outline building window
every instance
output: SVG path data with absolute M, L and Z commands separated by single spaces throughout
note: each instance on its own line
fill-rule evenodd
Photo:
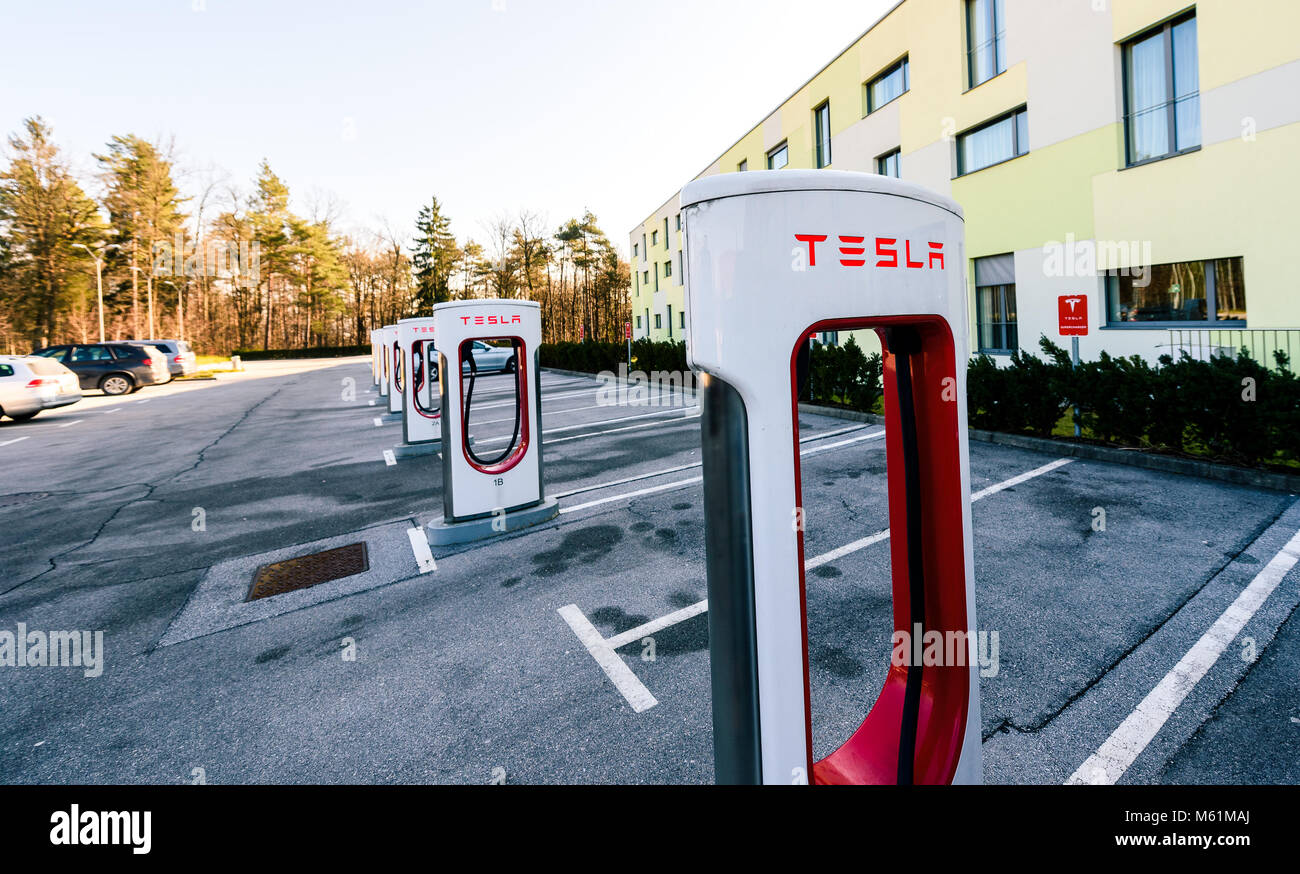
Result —
M 684 330 L 685 326 L 685 318 L 684 311 L 679 312 L 679 327 Z
M 831 162 L 831 137 L 829 100 L 814 110 L 815 150 L 816 168 L 826 168 Z
M 663 219 L 663 226 L 664 244 L 666 248 L 670 245 L 669 228 L 669 221 L 666 215 Z
M 744 172 L 748 170 L 748 164 L 747 159 L 743 159 L 738 165 L 738 172 Z
M 1018 348 L 1017 317 L 1013 254 L 974 259 L 975 276 L 978 342 L 980 353 L 1006 354 Z
M 662 315 L 657 312 L 654 316 L 654 325 L 655 329 L 662 329 Z
M 665 278 L 672 276 L 672 260 L 664 261 L 664 274 Z
M 648 246 L 646 240 L 646 236 L 643 232 L 641 246 L 641 250 L 648 255 Z
M 1190 151 L 1201 146 L 1197 36 L 1195 16 L 1187 16 L 1161 26 L 1124 44 L 1126 161 L 1129 166 Z
M 892 151 L 876 158 L 876 171 L 879 175 L 890 176 L 896 178 L 900 178 L 900 168 L 899 164 L 901 155 L 901 149 L 896 149 Z
M 866 84 L 866 109 L 868 114 L 887 104 L 909 90 L 909 58 L 905 57 Z
M 677 213 L 675 217 L 675 228 L 677 231 L 681 231 L 681 214 Z
M 634 257 L 639 256 L 639 244 L 634 243 L 633 252 Z
M 650 239 L 651 245 L 658 246 L 658 231 L 651 231 L 651 237 Z
M 671 338 L 673 334 L 672 306 L 667 304 L 667 325 L 668 337 Z
M 767 165 L 768 169 L 781 169 L 787 166 L 788 162 L 788 147 L 787 143 L 783 143 L 767 153 Z
M 1247 318 L 1242 257 L 1174 263 L 1110 271 L 1106 275 L 1108 325 L 1118 325 L 1138 322 L 1149 323 L 1202 323 L 1206 324 L 1245 323 Z
M 1003 0 L 966 0 L 966 19 L 969 87 L 974 88 L 1006 70 L 1005 47 L 1005 21 Z
M 642 318 L 639 314 L 635 317 L 636 325 L 636 330 L 640 330 L 642 326 Z
M 1023 108 L 958 136 L 957 149 L 958 177 L 1028 153 L 1027 111 Z
M 654 291 L 657 293 L 659 290 L 659 265 L 656 263 L 654 266 Z

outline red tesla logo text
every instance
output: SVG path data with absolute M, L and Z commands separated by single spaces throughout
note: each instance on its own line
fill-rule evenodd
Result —
M 910 240 L 902 240 L 900 261 L 900 242 L 898 238 L 878 236 L 874 238 L 875 267 L 883 268 L 932 269 L 945 269 L 944 246 L 943 242 L 928 242 L 928 251 L 922 249 L 920 242 L 914 259 Z M 867 265 L 866 245 L 867 241 L 865 236 L 839 235 L 838 240 L 839 263 L 846 267 L 862 267 Z M 817 244 L 827 241 L 828 235 L 808 234 L 795 234 L 795 240 L 807 244 L 808 266 L 816 267 Z
M 511 316 L 500 316 L 496 315 L 480 316 L 461 316 L 462 324 L 487 325 L 504 325 L 521 323 L 522 319 L 518 313 Z

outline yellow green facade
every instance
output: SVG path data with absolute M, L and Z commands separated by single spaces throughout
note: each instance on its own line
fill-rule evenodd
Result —
M 1194 330 L 1230 325 L 1248 329 L 1300 328 L 1300 285 L 1292 265 L 1300 171 L 1300 3 L 1287 0 L 1003 0 L 999 10 L 1003 71 L 972 87 L 968 61 L 967 0 L 903 0 L 698 175 L 764 169 L 769 151 L 785 142 L 791 169 L 816 167 L 814 110 L 830 102 L 831 169 L 876 172 L 878 157 L 898 148 L 900 177 L 952 197 L 964 208 L 972 349 L 980 350 L 973 261 L 987 256 L 1013 256 L 1018 348 L 1036 351 L 1040 334 L 1062 343 L 1057 334 L 1058 296 L 1086 294 L 1091 332 L 1079 342 L 1084 359 L 1102 351 L 1152 357 L 1171 350 L 1171 327 Z M 1136 165 L 1126 150 L 1127 47 L 1147 34 L 1195 18 L 1199 147 Z M 1241 258 L 1246 318 L 1229 322 L 1109 322 L 1107 269 L 1140 267 L 1134 256 L 1154 265 Z M 671 196 L 630 233 L 634 336 L 682 340 L 683 287 L 677 193 Z M 1028 140 L 1023 155 L 962 175 L 957 170 L 963 134 L 1022 107 L 1026 114 Z M 899 97 L 867 113 L 867 83 L 906 57 L 909 87 Z M 1069 241 L 1094 246 L 1096 270 L 1062 269 L 1051 248 Z M 699 99 L 726 100 L 726 92 L 702 82 Z

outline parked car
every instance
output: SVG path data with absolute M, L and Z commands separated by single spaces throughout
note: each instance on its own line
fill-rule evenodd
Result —
M 147 345 L 155 347 L 165 353 L 170 372 L 173 377 L 184 376 L 197 372 L 197 357 L 187 341 L 171 339 L 151 340 L 138 340 L 124 341 L 133 345 Z
M 63 364 L 77 376 L 82 389 L 98 389 L 109 395 L 123 395 L 137 390 L 144 385 L 165 384 L 172 379 L 164 353 L 154 347 L 133 345 L 125 343 L 51 345 L 32 354 L 53 359 Z
M 496 346 L 475 339 L 472 346 L 472 354 L 478 373 L 498 371 L 503 372 L 513 372 L 517 364 L 513 346 Z M 470 370 L 468 356 L 462 364 L 462 372 L 468 374 Z
M 35 356 L 0 356 L 0 414 L 16 421 L 26 421 L 45 410 L 77 403 L 82 399 L 78 376 L 57 361 Z

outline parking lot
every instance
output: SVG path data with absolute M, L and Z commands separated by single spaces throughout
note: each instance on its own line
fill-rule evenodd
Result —
M 99 677 L 73 667 L 0 667 L 0 782 L 9 783 L 390 783 L 709 783 L 713 776 L 698 412 L 688 394 L 676 406 L 636 407 L 600 405 L 595 380 L 548 372 L 542 376 L 546 490 L 562 505 L 557 521 L 482 544 L 433 552 L 436 568 L 421 568 L 407 532 L 442 515 L 441 467 L 436 457 L 385 458 L 402 437 L 371 388 L 368 358 L 250 365 L 247 374 L 171 385 L 123 398 L 96 398 L 0 429 L 0 629 L 102 630 L 104 659 Z M 1300 708 L 1294 679 L 1300 664 L 1300 575 L 1286 549 L 1300 528 L 1300 506 L 1291 494 L 975 442 L 970 443 L 978 628 L 997 635 L 997 656 L 981 683 L 985 782 L 1300 783 Z M 827 416 L 801 415 L 814 745 L 821 757 L 847 738 L 872 705 L 888 665 L 892 629 L 882 428 Z M 243 601 L 253 573 L 265 563 L 359 541 L 368 544 L 369 572 L 258 602 Z M 510 435 L 509 377 L 483 378 L 484 415 L 473 432 L 480 443 Z

